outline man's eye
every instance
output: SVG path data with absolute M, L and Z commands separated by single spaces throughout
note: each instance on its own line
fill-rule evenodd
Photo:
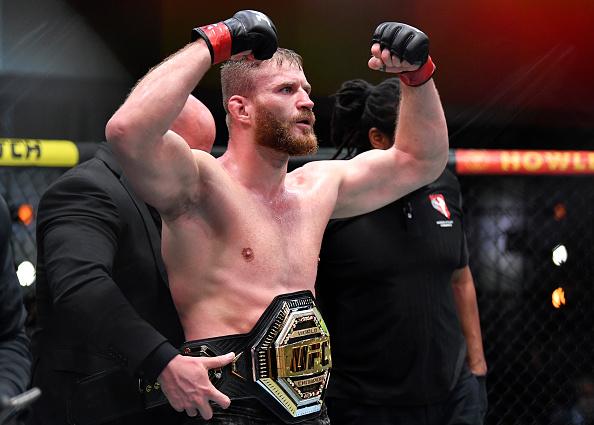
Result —
M 286 86 L 281 89 L 281 92 L 286 93 L 291 93 L 293 90 L 291 86 Z

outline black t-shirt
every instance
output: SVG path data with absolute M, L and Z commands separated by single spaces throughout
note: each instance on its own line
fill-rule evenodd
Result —
M 427 404 L 444 400 L 455 384 L 464 361 L 466 351 L 463 334 L 457 317 L 451 284 L 452 271 L 467 266 L 468 256 L 463 227 L 459 185 L 455 176 L 447 170 L 434 182 L 374 212 L 353 218 L 332 220 L 327 227 L 322 245 L 316 288 L 317 300 L 330 332 L 333 364 L 328 393 L 329 397 L 350 398 L 369 404 L 407 405 Z

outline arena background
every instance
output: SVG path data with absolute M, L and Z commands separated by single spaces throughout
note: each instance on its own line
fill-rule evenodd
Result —
M 102 141 L 105 123 L 139 77 L 188 41 L 191 27 L 227 18 L 239 9 L 252 8 L 266 12 L 278 26 L 281 45 L 301 52 L 316 104 L 317 130 L 322 147 L 330 148 L 327 129 L 330 97 L 343 80 L 358 77 L 378 82 L 384 75 L 367 70 L 369 37 L 376 24 L 385 20 L 400 20 L 423 29 L 431 39 L 431 53 L 438 67 L 435 79 L 444 102 L 452 148 L 594 150 L 594 61 L 591 57 L 594 50 L 594 3 L 590 0 L 498 0 L 313 1 L 289 2 L 263 1 L 242 2 L 166 1 L 0 0 L 0 139 L 64 139 L 92 143 Z M 593 366 L 594 362 L 593 177 L 589 175 L 464 175 L 460 176 L 464 196 L 467 231 L 479 301 L 485 348 L 489 367 L 489 424 L 549 424 L 561 418 L 559 413 L 575 404 L 579 398 L 594 400 Z M 27 260 L 35 263 L 35 219 L 25 225 L 16 219 L 17 208 L 26 202 L 35 208 L 44 189 L 66 169 L 60 167 L 0 167 L 0 190 L 15 212 L 13 247 L 17 263 Z M 217 123 L 217 149 L 224 149 L 226 137 L 216 71 L 212 71 L 194 93 L 213 110 Z M 552 263 L 552 249 L 561 244 L 567 248 L 568 260 L 559 267 Z M 34 286 L 22 287 L 34 320 Z M 553 290 L 563 287 L 566 304 L 552 305 Z

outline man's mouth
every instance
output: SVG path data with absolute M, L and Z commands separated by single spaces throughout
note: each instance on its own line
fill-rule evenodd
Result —
M 313 117 L 302 117 L 304 116 L 300 117 L 296 120 L 296 124 L 301 125 L 305 125 L 312 128 L 315 122 L 315 118 Z

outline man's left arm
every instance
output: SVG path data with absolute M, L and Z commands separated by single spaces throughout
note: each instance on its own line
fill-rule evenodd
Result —
M 487 372 L 487 365 L 484 355 L 480 325 L 479 314 L 476 296 L 476 292 L 473 279 L 469 266 L 455 270 L 452 276 L 451 281 L 456 308 L 467 346 L 467 358 L 470 369 L 472 373 L 478 376 L 484 376 Z
M 446 121 L 437 90 L 432 77 L 435 67 L 429 55 L 429 45 L 427 36 L 420 31 L 405 24 L 389 22 L 378 25 L 372 39 L 371 58 L 367 65 L 372 69 L 397 74 L 401 80 L 401 98 L 393 147 L 386 150 L 372 150 L 361 154 L 349 161 L 336 164 L 340 180 L 334 218 L 350 216 L 365 213 L 381 207 L 424 185 L 434 181 L 442 172 L 447 162 L 448 150 L 448 135 Z

